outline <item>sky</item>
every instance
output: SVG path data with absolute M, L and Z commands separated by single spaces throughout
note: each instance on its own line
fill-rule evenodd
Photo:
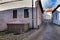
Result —
M 53 8 L 57 6 L 59 3 L 60 5 L 60 0 L 41 0 L 43 8 L 46 9 Z

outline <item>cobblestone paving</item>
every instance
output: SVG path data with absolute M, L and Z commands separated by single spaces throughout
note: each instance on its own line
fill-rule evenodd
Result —
M 25 40 L 60 40 L 60 26 L 55 25 L 49 22 L 49 21 L 45 21 L 47 22 L 43 24 L 45 24 L 43 28 L 45 29 L 42 33 L 41 31 L 43 30 L 36 32 L 36 34 L 32 36 L 33 37 L 29 39 L 29 38 Z M 35 38 L 35 36 L 36 36 L 36 37 Z
M 60 40 L 60 26 L 59 26 L 52 24 L 48 21 L 46 21 L 43 25 L 42 23 L 42 27 L 40 29 L 36 30 L 32 30 L 26 33 L 18 35 L 15 35 L 12 33 L 1 36 L 3 35 L 0 35 L 0 40 Z
M 38 30 L 32 30 L 30 31 L 29 32 L 17 35 L 15 35 L 12 33 L 6 34 L 2 33 L 4 34 L 0 33 L 0 40 L 23 40 L 23 39 L 28 37 L 30 35 L 36 31 Z

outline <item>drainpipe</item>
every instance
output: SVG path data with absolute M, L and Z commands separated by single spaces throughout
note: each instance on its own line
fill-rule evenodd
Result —
M 34 14 L 33 5 L 33 0 L 32 1 L 32 29 L 34 29 L 34 15 L 33 12 Z
M 53 24 L 53 16 L 54 16 L 52 11 L 51 23 Z

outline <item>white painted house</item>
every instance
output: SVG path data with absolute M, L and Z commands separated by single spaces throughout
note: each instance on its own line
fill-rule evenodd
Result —
M 33 1 L 33 15 L 35 15 L 33 16 L 33 19 L 32 19 L 32 0 L 21 0 L 21 1 L 18 0 L 18 1 L 14 0 L 13 1 L 11 0 L 9 3 L 7 0 L 6 2 L 3 1 L 2 2 L 0 2 L 0 31 L 3 31 L 3 30 L 7 29 L 7 24 L 8 22 L 11 22 L 15 20 L 22 20 L 28 22 L 30 24 L 30 28 L 32 28 L 32 20 L 34 20 L 34 28 L 38 28 L 38 25 L 40 25 L 41 24 L 41 20 L 40 20 L 41 18 L 40 18 L 41 16 L 37 14 L 41 14 L 42 13 L 41 10 L 39 6 L 35 6 L 36 0 Z M 38 10 L 38 8 L 35 7 L 39 7 L 39 10 Z M 37 11 L 39 11 L 38 13 Z M 12 2 L 11 1 L 12 1 Z M 38 3 L 38 2 L 37 2 Z M 37 10 L 36 9 L 37 9 Z M 40 11 L 39 10 L 40 10 Z M 37 21 L 38 20 L 38 21 Z M 40 21 L 40 22 L 39 22 Z
M 60 25 L 60 5 L 59 5 L 53 10 L 52 14 L 53 12 L 53 16 L 52 19 L 54 20 L 52 20 L 54 24 Z

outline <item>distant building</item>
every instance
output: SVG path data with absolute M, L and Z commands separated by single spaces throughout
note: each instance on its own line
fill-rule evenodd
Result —
M 52 16 L 52 12 L 44 12 L 44 19 L 47 19 L 51 20 Z
M 7 29 L 7 23 L 12 22 L 17 20 L 19 21 L 19 20 L 22 20 L 28 22 L 30 24 L 30 28 L 32 28 L 32 20 L 34 20 L 34 28 L 38 28 L 38 25 L 40 25 L 41 24 L 41 15 L 40 14 L 42 14 L 42 7 L 41 4 L 39 5 L 39 1 L 36 2 L 36 0 L 34 1 L 34 3 L 33 3 L 33 14 L 34 16 L 33 16 L 33 19 L 32 19 L 32 0 L 22 0 L 22 1 L 5 2 L 5 3 L 0 3 L 0 31 L 2 31 L 4 30 Z M 37 5 L 36 5 L 37 4 Z M 36 5 L 36 6 L 35 5 Z
M 58 25 L 60 25 L 60 5 L 59 5 L 52 11 L 53 17 L 52 18 L 52 22 Z
M 44 19 L 48 19 L 51 20 L 52 18 L 52 13 L 53 9 L 45 9 L 44 12 L 43 17 L 44 15 Z

